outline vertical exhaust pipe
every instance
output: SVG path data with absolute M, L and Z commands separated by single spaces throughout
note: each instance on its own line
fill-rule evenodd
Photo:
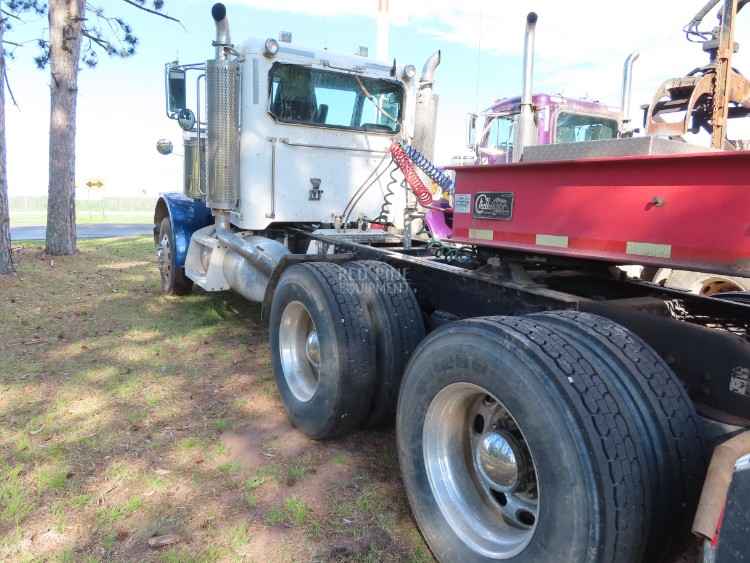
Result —
M 207 186 L 206 205 L 214 211 L 217 226 L 227 228 L 229 223 L 227 212 L 235 209 L 239 201 L 240 151 L 240 88 L 241 64 L 232 56 L 233 50 L 229 30 L 229 24 L 225 6 L 217 2 L 212 9 L 212 16 L 216 25 L 216 38 L 213 44 L 216 48 L 215 59 L 207 61 L 206 68 L 207 118 L 207 144 L 206 148 L 207 170 Z
M 523 70 L 523 90 L 519 123 L 519 130 L 517 146 L 513 156 L 514 163 L 522 159 L 524 147 L 535 144 L 535 128 L 533 108 L 533 87 L 535 44 L 535 34 L 538 15 L 534 12 L 530 12 L 527 16 L 525 39 Z
M 436 124 L 438 105 L 438 97 L 434 92 L 433 88 L 436 70 L 441 61 L 441 51 L 436 51 L 425 62 L 419 82 L 417 94 L 414 138 L 412 144 L 430 160 L 434 159 L 434 153 L 436 134 Z
M 227 11 L 225 5 L 221 3 L 216 3 L 212 8 L 212 16 L 215 22 L 216 30 L 216 38 L 214 42 L 216 49 L 216 60 L 224 60 L 227 58 L 226 47 L 231 47 L 231 39 L 229 27 L 229 22 L 227 16 Z
M 624 65 L 624 69 L 622 89 L 621 107 L 623 116 L 623 122 L 622 127 L 624 132 L 628 131 L 631 120 L 633 77 L 633 68 L 640 55 L 639 51 L 633 51 L 627 58 Z

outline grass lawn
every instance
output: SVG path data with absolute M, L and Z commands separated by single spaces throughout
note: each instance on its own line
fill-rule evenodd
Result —
M 259 308 L 231 295 L 196 293 L 183 298 L 161 296 L 151 240 L 145 238 L 80 241 L 78 256 L 49 259 L 32 243 L 23 245 L 16 254 L 18 276 L 0 277 L 0 561 L 145 561 L 182 562 L 243 561 L 271 562 L 294 561 L 433 561 L 411 519 L 400 482 L 393 432 L 361 433 L 339 442 L 316 443 L 291 428 L 277 395 Z

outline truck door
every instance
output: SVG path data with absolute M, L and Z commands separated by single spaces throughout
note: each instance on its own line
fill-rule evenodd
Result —
M 496 115 L 491 115 L 487 117 L 483 131 L 479 148 L 480 164 L 507 164 L 513 162 L 513 149 L 518 128 L 518 122 L 519 114 L 515 113 L 514 114 Z

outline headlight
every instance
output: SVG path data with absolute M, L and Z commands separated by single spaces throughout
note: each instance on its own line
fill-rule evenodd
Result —
M 403 74 L 403 78 L 406 80 L 412 80 L 416 75 L 416 67 L 413 65 L 408 65 L 404 67 Z
M 265 56 L 270 57 L 274 56 L 278 53 L 279 47 L 279 43 L 274 39 L 270 38 L 266 40 L 264 47 L 264 52 Z

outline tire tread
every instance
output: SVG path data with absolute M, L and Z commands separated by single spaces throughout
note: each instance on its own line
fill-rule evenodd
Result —
M 353 272 L 362 271 L 367 279 L 361 280 L 355 275 L 355 282 L 372 284 L 371 288 L 364 288 L 363 292 L 373 290 L 374 306 L 381 307 L 380 313 L 385 315 L 386 326 L 381 328 L 391 331 L 390 343 L 393 347 L 392 357 L 384 358 L 376 358 L 377 372 L 376 392 L 371 411 L 366 426 L 372 428 L 393 424 L 400 384 L 406 366 L 412 354 L 425 335 L 425 330 L 421 310 L 411 288 L 398 270 L 383 262 L 371 260 L 363 260 L 346 263 L 343 267 Z
M 578 349 L 547 326 L 529 317 L 487 317 L 463 322 L 482 323 L 504 331 L 512 330 L 532 344 L 527 348 L 545 362 L 557 368 L 548 372 L 558 387 L 566 390 L 578 415 L 589 420 L 587 426 L 594 439 L 591 444 L 606 459 L 606 471 L 601 474 L 611 487 L 615 514 L 611 556 L 597 561 L 616 563 L 628 563 L 639 560 L 646 533 L 643 516 L 647 508 L 645 494 L 648 479 L 639 450 L 637 438 L 632 432 L 626 419 L 627 414 L 622 411 L 609 385 L 583 356 Z

